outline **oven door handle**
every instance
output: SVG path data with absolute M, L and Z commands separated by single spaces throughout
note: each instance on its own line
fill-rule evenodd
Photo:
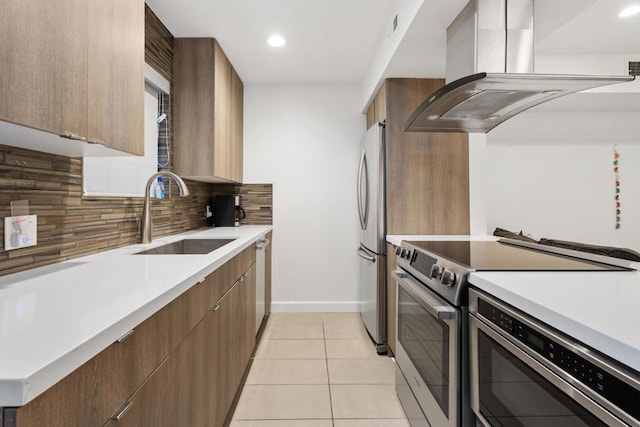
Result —
M 419 283 L 408 274 L 397 270 L 391 273 L 393 277 L 403 289 L 409 293 L 415 299 L 424 303 L 423 306 L 433 316 L 441 320 L 450 320 L 456 318 L 456 309 L 448 305 L 443 301 L 427 292 L 421 289 L 422 287 Z

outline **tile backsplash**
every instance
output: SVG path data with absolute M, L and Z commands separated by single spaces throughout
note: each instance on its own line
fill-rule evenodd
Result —
M 82 196 L 82 159 L 71 158 L 0 145 L 0 216 L 10 216 L 10 201 L 28 199 L 31 213 L 38 216 L 38 245 L 33 247 L 0 252 L 0 275 L 11 273 L 82 256 L 138 242 L 140 217 L 143 204 L 143 198 L 87 198 Z M 243 224 L 272 224 L 272 186 L 260 184 L 237 185 L 215 184 L 186 181 L 191 195 L 183 199 L 177 195 L 176 186 L 172 185 L 171 198 L 151 201 L 154 237 L 164 236 L 206 226 L 206 208 L 213 194 L 240 194 L 247 216 Z M 0 221 L 0 232 L 4 236 L 3 223 Z

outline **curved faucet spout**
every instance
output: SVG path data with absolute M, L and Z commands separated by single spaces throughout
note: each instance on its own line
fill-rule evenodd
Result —
M 152 239 L 152 224 L 150 206 L 150 200 L 151 188 L 154 182 L 156 182 L 157 178 L 161 176 L 165 176 L 173 178 L 176 182 L 178 186 L 179 196 L 184 197 L 189 196 L 189 191 L 187 186 L 183 180 L 177 175 L 171 172 L 166 171 L 162 171 L 152 175 L 147 182 L 144 199 L 144 204 L 141 221 L 141 236 L 140 243 L 151 243 Z

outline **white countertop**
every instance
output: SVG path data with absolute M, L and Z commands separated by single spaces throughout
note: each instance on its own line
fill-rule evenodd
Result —
M 498 240 L 498 237 L 489 235 L 386 235 L 386 241 L 396 246 L 400 246 L 401 241 L 473 241 L 494 241 Z
M 567 335 L 615 359 L 640 372 L 640 272 L 480 272 L 470 274 L 469 281 L 472 285 L 492 295 L 563 332 Z
M 239 227 L 205 228 L 171 236 L 156 239 L 153 243 L 132 245 L 69 261 L 6 276 L 0 278 L 0 407 L 20 406 L 26 404 L 107 347 L 128 331 L 136 326 L 268 232 L 273 227 L 248 225 Z M 132 255 L 132 253 L 186 238 L 237 238 L 234 241 L 206 255 Z

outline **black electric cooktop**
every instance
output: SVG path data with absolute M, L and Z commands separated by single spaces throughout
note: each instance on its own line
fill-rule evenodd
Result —
M 606 264 L 570 256 L 547 252 L 542 249 L 533 249 L 514 245 L 510 243 L 495 241 L 410 241 L 406 242 L 422 252 L 446 258 L 453 262 L 463 265 L 472 270 L 479 271 L 627 271 L 629 268 Z

